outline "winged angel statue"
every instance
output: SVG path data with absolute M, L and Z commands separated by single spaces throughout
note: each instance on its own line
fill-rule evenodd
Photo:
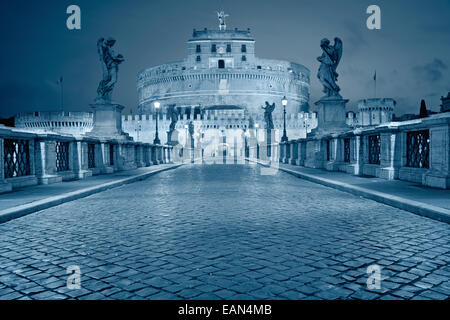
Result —
M 339 93 L 340 89 L 338 85 L 336 84 L 338 76 L 336 69 L 339 63 L 342 56 L 342 49 L 343 45 L 342 40 L 336 37 L 334 40 L 334 46 L 330 45 L 330 41 L 326 38 L 321 40 L 321 47 L 323 51 L 322 55 L 316 59 L 321 63 L 319 68 L 317 76 L 321 82 L 323 86 L 323 91 L 327 97 L 335 96 L 336 97 L 340 97 Z
M 112 49 L 116 41 L 116 40 L 110 37 L 108 39 L 100 38 L 97 42 L 97 47 L 100 60 L 102 67 L 103 77 L 99 84 L 97 91 L 98 96 L 96 100 L 106 102 L 111 102 L 111 97 L 114 86 L 117 81 L 118 73 L 118 65 L 124 61 L 124 57 L 120 54 L 116 55 Z

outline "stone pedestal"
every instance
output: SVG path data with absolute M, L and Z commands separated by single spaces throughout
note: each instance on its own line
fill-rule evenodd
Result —
M 96 103 L 90 105 L 94 111 L 94 119 L 93 128 L 90 132 L 86 133 L 86 136 L 106 139 L 129 140 L 133 139 L 126 133 L 122 131 L 122 121 L 121 117 L 124 106 L 114 103 L 103 101 L 96 101 Z
M 341 132 L 350 128 L 346 125 L 346 103 L 350 100 L 344 99 L 340 96 L 332 96 L 330 97 L 324 97 L 314 103 L 317 107 L 317 112 L 318 124 L 316 128 L 312 130 L 308 136 L 314 136 Z
M 172 131 L 167 131 L 167 144 L 171 146 L 175 146 L 175 145 L 179 144 L 179 133 L 176 129 Z

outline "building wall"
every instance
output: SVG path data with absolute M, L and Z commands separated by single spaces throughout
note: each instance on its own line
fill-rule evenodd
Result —
M 65 112 L 61 111 L 49 112 L 44 112 L 39 111 L 35 112 L 18 114 L 15 118 L 15 126 L 19 128 L 28 129 L 38 133 L 49 132 L 54 132 L 75 135 L 73 136 L 78 136 L 90 131 L 93 127 L 93 113 L 89 112 Z
M 396 101 L 390 98 L 377 98 L 375 99 L 364 99 L 358 101 L 358 118 L 357 120 L 358 126 L 370 126 L 379 125 L 387 122 L 391 122 L 393 119 L 394 108 L 396 104 Z
M 242 133 L 249 129 L 250 120 L 249 115 L 243 110 L 239 111 L 235 110 L 223 110 L 206 113 L 203 117 L 203 121 L 199 116 L 190 115 L 189 119 L 185 113 L 176 125 L 180 143 L 184 145 L 187 134 L 186 126 L 192 121 L 195 129 L 195 133 L 199 134 L 211 131 L 208 135 L 213 134 L 216 130 L 223 131 L 227 137 L 230 133 L 232 137 L 235 131 Z M 127 133 L 137 141 L 144 142 L 153 142 L 155 137 L 156 121 L 155 115 L 148 115 L 126 115 L 122 116 L 122 125 L 123 131 Z M 294 115 L 290 114 L 286 116 L 286 122 L 287 134 L 290 139 L 306 138 L 306 133 L 317 127 L 317 120 L 316 113 L 310 113 L 302 112 Z M 161 113 L 158 122 L 158 135 L 162 143 L 167 143 L 167 134 L 171 122 L 166 115 Z M 283 119 L 279 115 L 276 119 L 274 116 L 275 132 L 275 142 L 280 141 L 283 131 Z M 257 128 L 262 135 L 265 130 L 265 122 L 261 114 L 251 120 Z
M 281 101 L 284 95 L 288 98 L 287 114 L 296 114 L 302 111 L 309 112 L 309 91 L 310 71 L 302 65 L 286 61 L 256 58 L 255 53 L 254 40 L 251 36 L 249 30 L 230 30 L 222 31 L 205 29 L 201 31 L 194 31 L 193 36 L 188 42 L 188 56 L 182 61 L 152 67 L 141 71 L 138 75 L 137 83 L 139 102 L 139 111 L 144 114 L 154 112 L 153 101 L 159 101 L 163 110 L 169 105 L 174 104 L 178 107 L 187 108 L 194 106 L 207 107 L 217 105 L 227 105 L 244 107 L 250 115 L 254 117 L 261 112 L 261 107 L 266 101 L 277 104 L 274 114 L 282 114 Z M 224 68 L 220 68 L 218 60 L 224 60 Z M 215 45 L 215 53 L 210 49 Z M 228 44 L 231 50 L 227 52 Z M 243 44 L 246 49 L 242 52 Z M 245 55 L 245 62 L 241 59 Z

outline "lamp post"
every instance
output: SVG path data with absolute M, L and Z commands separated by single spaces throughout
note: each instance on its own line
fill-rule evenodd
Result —
M 153 143 L 159 145 L 161 143 L 159 138 L 158 135 L 158 122 L 159 112 L 160 102 L 156 101 L 155 100 L 154 105 L 156 113 L 156 125 L 155 138 Z
M 287 142 L 288 140 L 287 134 L 286 131 L 286 112 L 287 98 L 284 96 L 282 100 L 283 110 L 283 121 L 284 119 L 283 126 L 283 135 L 281 139 L 282 142 Z
M 187 154 L 188 148 L 188 126 L 186 123 L 184 127 L 185 127 L 186 134 L 185 139 L 185 148 Z M 183 152 L 183 163 L 184 161 L 184 156 L 185 158 L 184 150 Z
M 256 158 L 259 159 L 259 147 L 258 134 L 258 130 L 259 124 L 257 123 L 255 124 L 256 134 Z

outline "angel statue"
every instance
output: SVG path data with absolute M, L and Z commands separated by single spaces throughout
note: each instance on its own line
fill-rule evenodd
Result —
M 114 86 L 117 81 L 118 73 L 118 65 L 124 61 L 124 57 L 120 54 L 116 55 L 112 49 L 116 41 L 116 40 L 111 37 L 107 39 L 101 38 L 97 41 L 97 46 L 98 52 L 102 67 L 103 77 L 99 84 L 97 91 L 98 95 L 96 101 L 111 102 L 112 93 Z
M 335 96 L 340 97 L 339 93 L 340 89 L 336 83 L 338 76 L 336 69 L 340 61 L 342 54 L 342 46 L 343 48 L 342 40 L 336 37 L 334 40 L 334 45 L 331 47 L 330 42 L 327 38 L 321 40 L 321 44 L 320 45 L 323 51 L 322 55 L 316 59 L 321 63 L 319 68 L 317 76 L 321 82 L 323 86 L 323 91 L 327 97 Z
M 266 129 L 274 129 L 274 126 L 272 118 L 272 112 L 273 112 L 275 108 L 275 104 L 274 102 L 271 106 L 266 100 L 265 105 L 265 107 L 261 107 L 263 110 L 264 108 L 264 117 L 266 124 Z
M 175 104 L 170 104 L 168 108 L 168 113 L 170 117 L 171 121 L 170 125 L 169 126 L 169 131 L 172 132 L 175 130 L 175 127 L 178 120 L 178 112 L 175 108 Z
M 225 18 L 229 16 L 228 14 L 224 14 L 226 13 L 222 10 L 223 11 L 217 12 L 217 14 L 219 21 L 219 30 L 226 30 L 226 25 Z

